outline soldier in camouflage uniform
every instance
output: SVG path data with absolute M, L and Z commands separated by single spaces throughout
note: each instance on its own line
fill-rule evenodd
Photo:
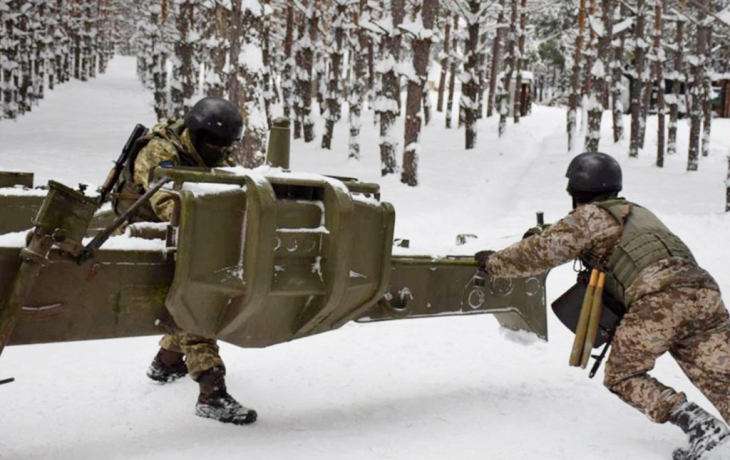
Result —
M 541 234 L 527 238 L 501 251 L 482 251 L 475 256 L 484 270 L 493 277 L 523 277 L 539 274 L 571 260 L 580 259 L 588 269 L 597 268 L 606 273 L 606 290 L 624 305 L 627 311 L 616 331 L 605 372 L 604 386 L 657 423 L 672 422 L 688 434 L 689 448 L 674 451 L 674 459 L 697 460 L 729 438 L 730 432 L 727 426 L 679 393 L 648 375 L 658 357 L 669 352 L 694 384 L 714 405 L 726 421 L 730 421 L 730 321 L 717 284 L 710 274 L 698 266 L 689 249 L 648 210 L 617 196 L 623 184 L 620 166 L 610 155 L 592 152 L 575 156 L 568 169 L 568 191 L 572 197 L 574 210 Z
M 138 140 L 122 173 L 113 198 L 114 211 L 120 216 L 150 187 L 151 172 L 158 167 L 205 167 L 226 166 L 228 156 L 234 143 L 240 140 L 242 132 L 242 120 L 237 108 L 227 100 L 215 98 L 204 98 L 193 107 L 183 120 L 175 120 L 156 125 L 149 134 Z M 148 369 L 147 376 L 160 383 L 172 382 L 188 374 L 200 384 L 200 393 L 196 407 L 196 414 L 203 417 L 213 418 L 226 423 L 243 424 L 253 423 L 257 416 L 256 412 L 241 405 L 227 393 L 225 382 L 225 367 L 215 340 L 183 332 L 164 336 L 160 343 L 161 348 Z M 170 222 L 174 209 L 173 194 L 161 190 L 153 195 L 147 204 L 141 208 L 131 221 Z

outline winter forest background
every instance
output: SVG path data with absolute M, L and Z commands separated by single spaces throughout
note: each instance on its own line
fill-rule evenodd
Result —
M 663 167 L 665 154 L 687 153 L 687 171 L 697 171 L 700 157 L 708 155 L 713 116 L 730 117 L 729 0 L 292 0 L 0 0 L 0 119 L 15 119 L 42 102 L 45 92 L 73 78 L 85 81 L 105 72 L 109 59 L 115 54 L 136 56 L 139 80 L 154 94 L 155 113 L 160 120 L 180 116 L 202 95 L 229 97 L 244 114 L 245 134 L 237 157 L 248 168 L 263 163 L 267 133 L 276 103 L 293 122 L 293 136 L 331 149 L 335 122 L 349 123 L 349 157 L 356 159 L 367 149 L 367 154 L 380 155 L 381 175 L 400 174 L 402 183 L 417 185 L 420 130 L 430 128 L 432 110 L 445 111 L 446 128 L 464 129 L 464 149 L 477 146 L 477 124 L 485 117 L 499 117 L 499 136 L 530 113 L 532 103 L 567 106 L 566 144 L 569 151 L 594 150 L 628 136 L 629 156 L 656 155 L 656 166 Z M 379 145 L 361 146 L 359 134 L 366 110 L 372 112 L 371 120 L 379 125 Z M 658 115 L 656 151 L 645 144 L 647 115 Z M 677 144 L 677 122 L 686 116 L 690 122 L 689 144 Z M 325 118 L 324 132 L 314 133 L 313 110 Z M 601 138 L 601 122 L 613 124 L 613 138 Z M 404 132 L 396 132 L 395 120 L 405 116 Z M 631 114 L 629 126 L 625 126 L 623 114 Z M 431 93 L 436 93 L 436 107 L 431 107 Z

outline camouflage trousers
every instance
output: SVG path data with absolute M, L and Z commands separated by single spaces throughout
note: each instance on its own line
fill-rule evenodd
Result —
M 214 367 L 221 367 L 225 372 L 225 366 L 219 354 L 219 348 L 215 340 L 192 334 L 183 333 L 164 335 L 160 342 L 160 346 L 167 350 L 185 354 L 185 360 L 190 376 L 195 380 L 205 371 Z
M 728 313 L 723 303 L 719 292 L 708 289 L 677 288 L 671 290 L 645 296 L 633 303 L 617 329 L 609 358 L 606 365 L 604 384 L 624 401 L 645 414 L 655 422 L 665 423 L 676 406 L 686 400 L 686 396 L 664 385 L 647 374 L 654 366 L 657 358 L 668 351 L 692 382 L 712 403 L 719 411 L 726 421 L 730 422 L 730 325 Z

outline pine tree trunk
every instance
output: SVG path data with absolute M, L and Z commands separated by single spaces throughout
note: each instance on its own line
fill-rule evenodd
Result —
M 585 151 L 592 152 L 598 152 L 600 143 L 602 118 L 605 108 L 603 104 L 603 96 L 608 84 L 607 79 L 608 58 L 612 36 L 613 20 L 612 16 L 613 6 L 613 0 L 603 0 L 601 10 L 593 15 L 593 20 L 601 22 L 604 33 L 602 37 L 598 38 L 597 49 L 597 57 L 590 71 L 590 76 L 593 82 L 590 86 L 589 100 L 588 105 L 588 129 L 585 140 Z
M 444 17 L 444 33 L 442 57 L 440 62 L 441 68 L 436 109 L 439 112 L 443 112 L 443 107 L 448 68 L 450 64 L 449 49 L 451 38 L 451 13 L 444 9 L 446 11 Z
M 211 14 L 214 19 L 211 29 L 209 41 L 210 43 L 210 67 L 206 81 L 206 94 L 211 97 L 224 97 L 229 84 L 228 74 L 225 70 L 226 62 L 230 49 L 230 42 L 228 38 L 230 27 L 230 15 L 226 8 L 217 1 Z
M 712 35 L 714 18 L 709 17 L 700 25 L 701 31 L 705 36 L 705 54 L 701 56 L 702 62 L 702 72 L 703 76 L 702 85 L 703 109 L 703 128 L 701 149 L 701 153 L 703 157 L 709 156 L 710 148 L 712 121 L 712 84 L 710 75 L 712 70 Z M 715 0 L 708 0 L 705 7 L 709 11 L 715 11 Z
M 172 117 L 181 117 L 190 109 L 196 86 L 196 74 L 197 66 L 194 62 L 194 45 L 193 34 L 197 34 L 194 28 L 194 0 L 183 0 L 174 2 L 175 14 L 176 35 L 173 49 L 175 57 L 173 61 L 172 82 L 170 92 Z
M 679 5 L 679 10 L 676 21 L 676 35 L 673 54 L 674 70 L 670 77 L 672 84 L 672 93 L 671 98 L 668 98 L 669 112 L 670 117 L 669 121 L 667 139 L 667 153 L 670 155 L 677 153 L 677 132 L 679 113 L 680 87 L 681 83 L 686 80 L 684 76 L 684 27 L 685 19 L 683 15 L 686 3 L 686 0 L 680 0 Z
M 499 138 L 503 135 L 506 129 L 506 125 L 509 114 L 509 109 L 513 102 L 513 98 L 510 90 L 513 73 L 516 67 L 516 56 L 517 52 L 515 44 L 516 35 L 516 31 L 518 23 L 518 2 L 521 0 L 511 0 L 511 12 L 510 27 L 507 39 L 507 51 L 504 60 L 507 65 L 505 70 L 503 79 L 501 83 L 502 87 L 501 93 L 499 98 L 500 114 L 500 119 L 498 129 Z
M 493 113 L 496 96 L 497 83 L 500 64 L 501 48 L 504 35 L 503 28 L 500 27 L 496 30 L 492 50 L 492 58 L 490 67 L 489 90 L 487 105 L 487 117 L 491 117 Z M 500 26 L 504 24 L 505 16 L 505 0 L 500 0 L 497 21 L 497 26 Z
M 19 45 L 16 28 L 20 9 L 20 0 L 9 0 L 7 3 L 8 9 L 4 11 L 4 34 L 3 39 L 0 43 L 2 54 L 0 54 L 3 63 L 2 68 L 4 85 L 2 89 L 3 99 L 3 118 L 16 119 L 18 115 L 18 88 L 19 76 L 18 78 L 19 66 L 18 62 L 19 56 Z
M 365 96 L 367 56 L 365 52 L 368 46 L 366 31 L 360 27 L 360 19 L 366 11 L 367 5 L 367 0 L 360 0 L 358 10 L 354 15 L 354 21 L 355 29 L 350 35 L 351 57 L 353 61 L 353 67 L 352 84 L 348 95 L 349 109 L 349 120 L 350 130 L 348 158 L 360 160 L 360 141 L 359 139 L 362 122 L 361 117 Z
M 520 18 L 517 31 L 518 38 L 518 53 L 515 57 L 516 65 L 515 91 L 514 102 L 514 122 L 519 123 L 522 110 L 522 73 L 524 61 L 525 45 L 525 31 L 527 15 L 527 4 L 526 0 L 521 0 L 520 10 L 519 14 Z
M 460 101 L 460 108 L 463 112 L 465 125 L 465 149 L 472 149 L 476 147 L 477 131 L 478 91 L 479 87 L 478 72 L 479 59 L 480 25 L 480 21 L 478 15 L 481 5 L 479 0 L 469 0 L 468 5 L 471 16 L 467 22 L 467 37 L 465 45 L 464 66 L 464 72 L 459 76 L 462 83 L 462 93 Z
M 662 36 L 663 20 L 662 0 L 654 0 L 655 21 L 654 26 L 654 80 L 657 84 L 658 89 L 657 104 L 658 129 L 657 136 L 657 157 L 656 164 L 659 168 L 664 166 L 665 140 L 665 87 L 663 67 L 664 67 L 664 52 L 662 48 Z
M 300 90 L 301 98 L 301 120 L 303 135 L 305 142 L 311 142 L 315 139 L 314 126 L 314 122 L 311 116 L 313 83 L 315 79 L 314 64 L 314 47 L 318 37 L 319 15 L 317 0 L 312 0 L 308 8 L 308 12 L 304 19 L 306 35 L 301 45 L 302 53 L 302 67 L 298 76 L 298 86 Z
M 329 50 L 330 69 L 329 78 L 325 95 L 327 110 L 325 116 L 325 132 L 322 139 L 322 149 L 331 149 L 333 135 L 335 123 L 339 121 L 341 117 L 341 85 L 340 81 L 344 54 L 344 49 L 343 47 L 346 37 L 345 27 L 347 27 L 348 0 L 334 0 L 331 9 L 330 41 Z
M 274 63 L 271 46 L 271 36 L 270 25 L 274 19 L 266 12 L 270 10 L 270 0 L 262 0 L 261 27 L 261 43 L 262 61 L 263 67 L 262 71 L 264 111 L 266 119 L 266 125 L 268 130 L 272 125 L 272 118 L 271 107 L 275 100 L 275 91 L 273 91 L 274 84 L 273 80 L 272 71 Z
M 376 102 L 380 116 L 380 138 L 381 172 L 382 176 L 395 173 L 397 169 L 396 154 L 397 142 L 394 131 L 394 126 L 399 109 L 400 91 L 399 78 L 396 72 L 400 51 L 401 39 L 398 27 L 403 21 L 405 14 L 405 0 L 392 0 L 391 7 L 393 33 L 385 38 L 385 54 L 376 69 L 382 74 L 382 81 L 381 94 Z
M 569 102 L 569 107 L 567 115 L 568 150 L 573 151 L 576 134 L 577 113 L 578 101 L 580 97 L 580 84 L 582 52 L 584 36 L 586 9 L 586 0 L 580 0 L 579 19 L 579 27 L 575 47 L 570 89 Z
M 19 79 L 18 106 L 19 113 L 23 114 L 31 110 L 31 96 L 30 91 L 32 83 L 31 80 L 32 76 L 31 47 L 29 36 L 29 20 L 28 13 L 31 9 L 27 9 L 18 16 L 17 29 L 18 38 L 19 42 L 18 47 L 18 61 L 20 65 L 18 74 Z
M 448 129 L 452 127 L 452 117 L 454 97 L 456 75 L 458 67 L 457 67 L 459 59 L 457 54 L 458 48 L 458 15 L 453 15 L 452 37 L 450 51 L 450 62 L 447 105 L 445 117 L 446 128 Z
M 705 9 L 701 7 L 698 10 L 697 21 L 698 19 L 697 42 L 694 55 L 691 64 L 693 78 L 690 84 L 691 105 L 690 112 L 690 130 L 689 149 L 687 171 L 697 171 L 699 161 L 701 134 L 701 129 L 703 114 L 703 103 L 702 99 L 703 93 L 704 68 L 705 64 L 704 60 L 709 48 L 709 34 L 710 30 L 705 24 L 707 17 Z
M 241 0 L 236 0 L 233 5 L 235 18 L 241 17 L 242 40 L 246 47 L 245 59 L 238 59 L 235 74 L 238 80 L 238 96 L 235 102 L 241 112 L 243 120 L 243 136 L 238 154 L 242 165 L 247 168 L 254 168 L 264 163 L 266 155 L 266 137 L 268 129 L 264 105 L 263 92 L 263 62 L 260 51 L 262 47 L 261 35 L 262 21 L 261 13 L 262 9 L 258 0 L 247 0 L 245 6 L 241 5 Z M 259 53 L 251 53 L 251 49 L 258 49 Z M 236 8 L 244 10 L 236 13 Z
M 294 59 L 292 53 L 293 41 L 295 25 L 294 22 L 294 7 L 291 1 L 286 3 L 286 23 L 284 43 L 283 72 L 281 75 L 281 85 L 283 100 L 283 113 L 286 118 L 291 118 L 292 109 L 295 105 L 293 99 L 294 80 L 292 77 L 294 67 Z
M 423 93 L 428 76 L 428 67 L 430 56 L 431 37 L 425 31 L 432 32 L 434 25 L 436 12 L 438 5 L 438 0 L 424 0 L 422 8 L 419 12 L 424 29 L 420 36 L 412 38 L 413 65 L 416 79 L 409 79 L 406 106 L 405 137 L 405 145 L 403 157 L 403 169 L 400 181 L 410 186 L 418 186 L 418 156 L 420 148 L 420 138 L 422 121 L 420 115 Z
M 150 7 L 150 17 L 151 33 L 149 40 L 153 44 L 152 64 L 151 69 L 154 88 L 154 107 L 158 120 L 162 120 L 168 118 L 167 91 L 167 72 L 166 65 L 167 55 L 162 44 L 162 37 L 164 24 L 165 14 L 167 10 L 167 0 L 160 0 Z
M 638 157 L 639 151 L 641 144 L 642 114 L 644 103 L 643 97 L 644 83 L 644 77 L 647 45 L 645 39 L 646 0 L 637 0 L 634 36 L 636 42 L 634 54 L 634 66 L 635 76 L 632 83 L 631 90 L 631 133 L 629 157 Z

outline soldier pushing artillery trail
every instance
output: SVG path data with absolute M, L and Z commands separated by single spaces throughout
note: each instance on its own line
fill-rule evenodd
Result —
M 657 423 L 669 422 L 681 428 L 688 436 L 689 448 L 674 450 L 674 460 L 696 460 L 730 438 L 730 431 L 725 424 L 679 393 L 647 375 L 662 354 L 669 352 L 693 383 L 716 407 L 726 422 L 730 420 L 730 321 L 717 284 L 710 274 L 698 266 L 689 248 L 663 225 L 652 212 L 617 196 L 622 187 L 622 172 L 614 157 L 599 152 L 587 152 L 574 157 L 567 170 L 568 191 L 572 198 L 574 210 L 542 233 L 523 240 L 501 251 L 481 251 L 475 255 L 481 267 L 492 277 L 521 277 L 539 274 L 571 260 L 578 259 L 589 269 L 598 269 L 606 274 L 605 290 L 623 304 L 627 311 L 616 330 L 611 353 L 606 366 L 604 384 L 612 392 Z
M 238 110 L 232 102 L 217 98 L 205 98 L 197 102 L 183 120 L 174 120 L 154 126 L 150 134 L 142 137 L 135 143 L 129 159 L 125 165 L 113 196 L 114 212 L 120 216 L 143 194 L 150 188 L 150 178 L 152 170 L 157 167 L 205 167 L 228 166 L 227 159 L 234 143 L 242 138 L 242 119 Z M 244 407 L 228 394 L 225 383 L 225 367 L 215 340 L 183 332 L 176 334 L 165 335 L 160 342 L 161 347 L 147 371 L 148 378 L 161 383 L 172 382 L 189 374 L 198 383 L 201 389 L 195 411 L 198 416 L 216 419 L 224 423 L 243 424 L 253 423 L 257 417 L 255 410 Z M 163 222 L 171 219 L 174 207 L 173 197 L 169 192 L 159 191 L 153 195 L 148 203 L 138 211 L 133 221 Z

